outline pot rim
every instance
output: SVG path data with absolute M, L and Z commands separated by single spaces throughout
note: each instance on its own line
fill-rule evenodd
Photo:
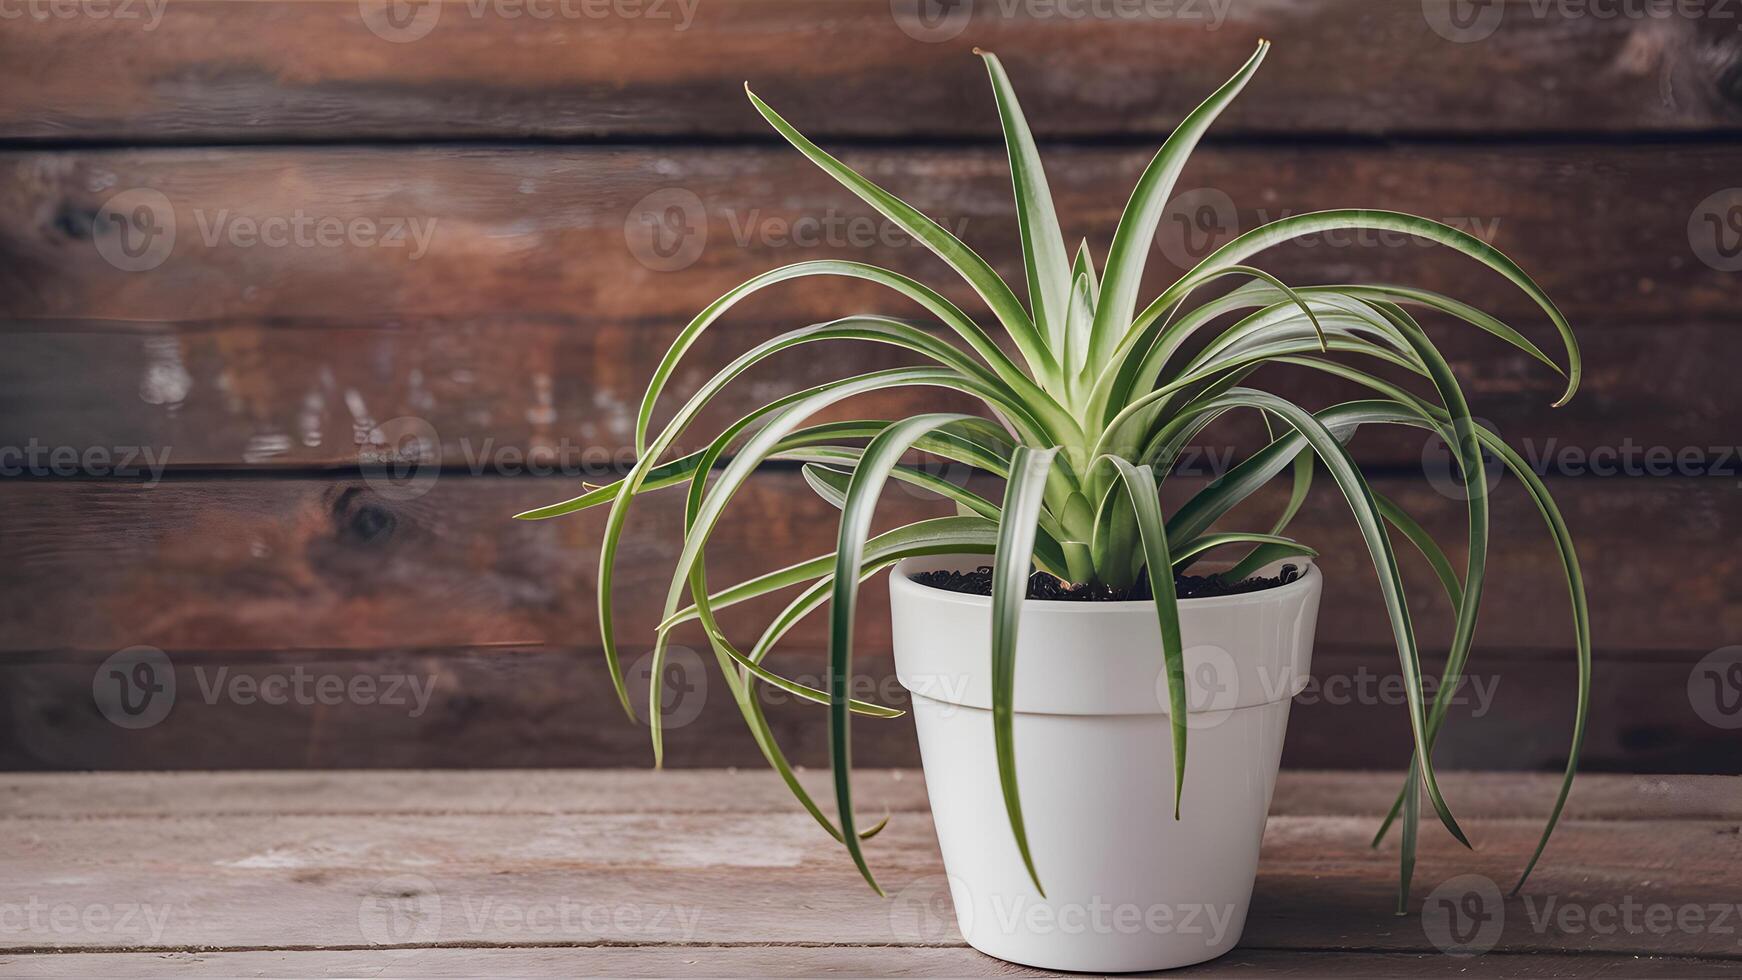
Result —
M 890 569 L 889 589 L 911 589 L 930 600 L 990 609 L 991 597 L 955 592 L 921 584 L 910 577 L 914 571 L 935 570 L 918 566 L 974 562 L 973 568 L 989 563 L 990 555 L 944 555 L 904 557 Z M 1298 592 L 1310 588 L 1313 580 L 1322 576 L 1313 558 L 1303 556 L 1279 560 L 1266 568 L 1287 564 L 1305 565 L 1305 571 L 1296 579 L 1286 584 L 1256 591 L 1229 595 L 1178 599 L 1180 608 L 1206 609 L 1284 601 Z M 1077 601 L 1025 599 L 1025 609 L 1030 601 L 1040 609 L 1102 614 L 1130 613 L 1140 611 L 1151 614 L 1155 608 L 1153 600 Z

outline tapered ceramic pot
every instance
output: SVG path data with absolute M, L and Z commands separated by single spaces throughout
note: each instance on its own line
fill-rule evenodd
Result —
M 1322 580 L 1317 568 L 1295 558 L 1304 575 L 1283 586 L 1240 595 L 1180 601 L 1188 709 L 1188 756 L 1179 819 L 1174 819 L 1173 744 L 1159 626 L 1152 602 L 1026 601 L 1021 615 L 1014 689 L 1014 737 L 1017 779 L 1028 840 L 1044 896 L 1026 873 L 1011 830 L 998 776 L 991 718 L 990 599 L 921 586 L 910 576 L 932 570 L 971 570 L 988 562 L 986 555 L 902 560 L 891 576 L 894 651 L 899 680 L 910 691 L 930 802 L 960 931 L 972 947 L 1003 960 L 1048 969 L 1095 973 L 1175 968 L 1219 957 L 1238 943 L 1245 923 L 1292 697 L 1306 684 Z

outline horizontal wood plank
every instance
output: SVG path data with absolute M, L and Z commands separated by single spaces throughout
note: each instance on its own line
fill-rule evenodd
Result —
M 142 729 L 93 700 L 93 690 L 108 683 L 105 653 L 9 655 L 0 659 L 0 724 L 16 734 L 0 744 L 0 770 L 151 770 L 167 764 L 196 769 L 320 769 L 324 767 L 584 767 L 652 765 L 647 729 L 623 716 L 598 649 L 486 648 L 471 650 L 369 650 L 277 653 L 168 651 L 176 688 L 167 714 Z M 1700 653 L 1605 653 L 1599 658 L 1581 765 L 1586 772 L 1737 773 L 1733 733 L 1694 711 L 1689 692 L 1700 670 Z M 1573 719 L 1572 676 L 1564 651 L 1482 647 L 1435 750 L 1439 765 L 1558 771 L 1565 765 Z M 1307 687 L 1295 700 L 1283 759 L 1288 766 L 1401 770 L 1408 762 L 1407 718 L 1395 652 L 1385 648 L 1350 649 L 1321 634 Z M 766 765 L 713 665 L 678 651 L 664 687 L 666 766 L 682 768 L 732 766 L 758 771 Z M 829 758 L 823 711 L 766 686 L 757 689 L 776 739 L 793 764 L 827 769 Z M 860 720 L 855 726 L 855 760 L 860 767 L 915 766 L 920 760 L 911 720 Z M 912 703 L 882 649 L 862 649 L 855 665 L 854 696 L 904 710 Z M 768 667 L 819 689 L 824 685 L 825 650 L 789 649 L 773 654 Z M 629 662 L 633 702 L 646 704 L 646 659 L 638 653 Z M 380 792 L 346 795 L 366 810 L 377 807 Z M 1508 815 L 1536 812 L 1544 795 L 1538 791 Z M 1381 808 L 1389 803 L 1365 799 L 1354 813 Z
M 635 814 L 780 814 L 795 806 L 786 785 L 761 772 L 713 769 L 683 771 L 539 769 L 426 771 L 325 769 L 306 773 L 177 771 L 90 773 L 5 773 L 0 788 L 7 818 L 49 821 L 103 817 L 341 816 Z M 1742 782 L 1723 777 L 1586 774 L 1576 782 L 1564 815 L 1568 820 L 1742 820 Z M 1395 788 L 1385 774 L 1284 769 L 1278 777 L 1272 809 L 1293 816 L 1367 816 L 1390 805 Z M 1449 770 L 1439 776 L 1448 797 L 1459 800 L 1459 814 L 1484 819 L 1533 819 L 1558 789 L 1559 777 L 1553 774 Z M 856 795 L 891 813 L 919 813 L 928 808 L 923 776 L 917 769 L 865 769 L 855 771 Z M 823 797 L 832 784 L 824 771 L 798 773 L 808 792 Z
M 106 973 L 143 978 L 162 976 L 308 976 L 335 977 L 382 973 L 423 977 L 534 976 L 645 977 L 664 979 L 692 975 L 726 978 L 812 977 L 833 975 L 894 977 L 1045 976 L 1049 974 L 999 962 L 967 947 L 744 946 L 687 945 L 681 946 L 590 946 L 453 948 L 425 947 L 350 950 L 138 953 L 64 953 L 48 955 L 0 955 L 0 970 L 19 977 L 83 977 Z M 1695 971 L 1717 967 L 1707 961 L 1673 960 Z M 1722 976 L 1717 973 L 1690 972 L 1681 976 Z
M 881 263 L 931 282 L 974 312 L 980 306 L 939 262 L 788 148 L 347 148 L 11 152 L 0 159 L 0 317 L 214 322 L 313 321 L 343 325 L 396 325 L 427 317 L 562 317 L 651 324 L 662 339 L 732 286 L 785 262 L 828 257 Z M 1581 325 L 1726 320 L 1735 315 L 1735 277 L 1720 230 L 1733 200 L 1715 194 L 1734 184 L 1735 153 L 1726 147 L 1567 145 L 1528 148 L 1440 145 L 1357 148 L 1307 145 L 1207 148 L 1188 167 L 1148 262 L 1146 290 L 1159 290 L 1231 234 L 1295 213 L 1355 205 L 1415 212 L 1460 226 L 1513 255 Z M 1310 238 L 1262 254 L 1259 263 L 1292 283 L 1367 281 L 1408 283 L 1440 290 L 1507 316 L 1546 345 L 1555 343 L 1526 295 L 1477 263 L 1413 239 L 1351 232 Z M 856 149 L 843 158 L 961 235 L 1020 289 L 1020 253 L 1005 155 L 993 147 L 924 150 Z M 1144 148 L 1073 148 L 1049 153 L 1053 191 L 1071 239 L 1085 235 L 1101 260 L 1131 186 L 1152 155 Z M 870 284 L 814 278 L 784 285 L 737 306 L 730 317 L 796 325 L 870 310 L 912 316 L 917 309 Z
M 171 469 L 356 468 L 362 462 L 394 457 L 396 440 L 415 432 L 429 438 L 430 463 L 456 473 L 513 475 L 541 471 L 604 481 L 633 458 L 632 415 L 678 324 L 506 318 L 432 318 L 389 326 L 258 322 L 131 325 L 36 322 L 0 327 L 0 445 L 6 472 L 67 475 Z M 1492 337 L 1429 316 L 1424 320 L 1461 378 L 1474 412 L 1546 475 L 1742 475 L 1732 406 L 1726 397 L 1731 363 L 1742 357 L 1742 334 L 1725 322 L 1580 326 L 1587 374 L 1575 400 L 1550 412 L 1565 383 L 1558 375 Z M 874 369 L 916 363 L 910 354 L 879 345 L 834 342 L 778 355 L 722 391 L 678 447 L 690 448 L 775 395 Z M 734 316 L 703 335 L 660 403 L 665 418 L 717 368 L 792 322 L 760 315 L 745 323 Z M 1371 429 L 1354 446 L 1361 463 L 1372 467 L 1420 469 L 1445 457 L 1418 429 Z M 1188 466 L 1205 473 L 1254 451 L 1267 437 L 1258 419 L 1243 415 L 1228 417 L 1206 432 Z M 1280 365 L 1256 379 L 1300 404 L 1317 407 L 1365 394 L 1351 383 Z M 929 389 L 902 389 L 857 399 L 848 415 L 886 418 L 975 405 Z
M 47 955 L 0 955 L 0 968 L 22 977 L 84 977 L 108 971 L 131 977 L 354 976 L 386 971 L 428 977 L 472 978 L 480 975 L 649 977 L 663 979 L 688 975 L 742 978 L 845 976 L 903 977 L 1054 976 L 996 960 L 965 947 L 822 946 L 701 946 L 398 948 L 389 951 L 353 950 L 138 953 L 67 953 Z M 1189 977 L 1300 978 L 1304 972 L 1349 978 L 1467 977 L 1468 963 L 1435 953 L 1378 953 L 1313 950 L 1263 950 L 1238 948 L 1211 963 L 1168 972 L 1168 976 Z M 1669 956 L 1587 954 L 1574 956 L 1559 953 L 1540 957 L 1494 955 L 1482 963 L 1487 976 L 1528 980 L 1615 975 L 1644 980 L 1685 980 L 1732 977 L 1737 966 L 1731 961 Z
M 172 479 L 155 486 L 109 481 L 0 481 L 0 547 L 13 558 L 0 573 L 0 614 L 9 624 L 0 648 L 16 652 L 69 649 L 107 653 L 139 643 L 175 650 L 338 650 L 591 642 L 595 628 L 593 596 L 602 513 L 597 510 L 546 522 L 512 522 L 509 515 L 574 493 L 572 480 L 442 477 L 425 484 L 206 476 Z M 1742 521 L 1742 493 L 1726 480 L 1552 480 L 1584 563 L 1600 650 L 1710 652 L 1742 635 L 1742 609 L 1732 588 L 1740 559 L 1729 545 Z M 1496 487 L 1481 641 L 1492 646 L 1569 651 L 1565 585 L 1539 516 L 1515 484 Z M 837 519 L 793 471 L 755 477 L 732 504 L 709 550 L 713 580 L 722 584 L 830 550 Z M 1367 559 L 1334 486 L 1318 486 L 1291 530 L 1320 549 L 1327 582 L 1319 635 L 1331 643 L 1385 645 L 1390 638 Z M 631 513 L 615 592 L 620 628 L 633 657 L 659 617 L 677 550 L 681 498 L 670 490 L 652 495 Z M 1374 486 L 1417 517 L 1460 563 L 1464 508 L 1423 481 L 1381 477 Z M 1423 564 L 1407 553 L 1401 560 L 1416 586 L 1417 631 L 1431 650 L 1449 636 L 1450 610 Z M 879 509 L 879 525 L 945 513 L 938 502 L 895 489 Z M 887 646 L 883 588 L 872 585 L 860 617 L 866 656 Z M 1248 523 L 1268 524 L 1287 487 L 1274 485 L 1248 505 Z M 740 631 L 780 606 L 758 603 L 724 611 L 727 627 Z M 814 616 L 788 636 L 795 648 L 821 647 L 822 625 Z M 1641 528 L 1652 528 L 1652 549 L 1638 548 Z
M 865 137 L 992 136 L 996 118 L 973 44 L 998 51 L 1008 63 L 1037 131 L 1047 136 L 1164 133 L 1243 61 L 1259 36 L 1277 42 L 1268 66 L 1226 120 L 1225 131 L 1262 134 L 1735 130 L 1742 117 L 1735 84 L 1739 49 L 1725 5 L 1671 5 L 1667 16 L 1594 16 L 1588 7 L 1510 2 L 1461 26 L 1450 6 L 1322 0 L 1225 0 L 1114 5 L 970 3 L 932 8 L 883 0 L 829 0 L 826 13 L 806 0 L 621 3 L 439 2 L 407 9 L 395 20 L 383 4 L 176 0 L 125 5 L 124 15 L 0 19 L 0 135 L 11 138 L 188 141 L 767 135 L 739 89 L 747 79 L 818 131 Z
M 332 790 L 311 789 L 298 813 L 196 814 L 172 804 L 163 815 L 92 814 L 56 819 L 0 817 L 7 830 L 0 845 L 14 881 L 38 900 L 3 943 L 11 955 L 103 950 L 200 955 L 255 951 L 399 952 L 441 947 L 651 947 L 667 949 L 731 946 L 958 948 L 928 812 L 899 812 L 869 849 L 893 897 L 883 901 L 862 887 L 841 851 L 803 813 L 751 814 L 728 810 L 630 813 L 412 812 L 392 816 L 308 813 L 309 802 Z M 1518 954 L 1551 953 L 1581 957 L 1674 956 L 1736 962 L 1735 936 L 1709 913 L 1695 926 L 1675 924 L 1676 909 L 1735 908 L 1731 868 L 1741 855 L 1733 820 L 1646 819 L 1566 821 L 1527 890 L 1488 909 L 1503 922 L 1498 945 L 1479 965 L 1514 963 Z M 1422 918 L 1392 915 L 1395 842 L 1369 849 L 1372 819 L 1294 814 L 1281 794 L 1266 829 L 1258 884 L 1243 941 L 1245 952 L 1438 954 Z M 1536 820 L 1466 817 L 1465 824 L 1482 848 L 1472 853 L 1438 832 L 1423 833 L 1417 901 L 1457 874 L 1508 882 L 1536 842 Z M 77 777 L 18 777 L 7 785 L 55 785 L 75 814 L 83 791 Z M 1608 929 L 1549 909 L 1636 910 Z M 690 785 L 691 794 L 734 793 L 733 786 L 704 779 Z M 113 847 L 115 840 L 152 840 L 149 858 Z M 894 781 L 868 780 L 867 805 Z M 463 794 L 471 777 L 461 776 L 447 790 Z M 1671 927 L 1648 909 L 1669 907 Z M 1697 796 L 1699 783 L 1677 788 Z

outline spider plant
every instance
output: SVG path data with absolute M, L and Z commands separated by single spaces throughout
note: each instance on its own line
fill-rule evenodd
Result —
M 1408 776 L 1373 844 L 1402 816 L 1400 914 L 1407 903 L 1421 795 L 1454 838 L 1469 844 L 1436 781 L 1432 753 L 1470 655 L 1484 578 L 1489 532 L 1485 451 L 1516 476 L 1542 514 L 1565 569 L 1579 666 L 1578 709 L 1564 779 L 1519 887 L 1538 861 L 1562 810 L 1577 764 L 1588 699 L 1590 648 L 1586 601 L 1573 543 L 1546 486 L 1513 450 L 1473 421 L 1458 379 L 1411 309 L 1430 310 L 1510 344 L 1565 377 L 1562 405 L 1577 389 L 1581 369 L 1576 339 L 1555 304 L 1513 261 L 1478 238 L 1425 218 L 1381 210 L 1336 210 L 1285 217 L 1229 240 L 1141 308 L 1137 303 L 1146 257 L 1176 180 L 1196 142 L 1255 74 L 1270 45 L 1263 41 L 1243 67 L 1181 122 L 1140 176 L 1100 265 L 1085 242 L 1068 252 L 1033 138 L 999 59 L 983 51 L 1008 150 L 1027 286 L 1027 305 L 984 260 L 949 231 L 818 147 L 746 88 L 755 110 L 808 159 L 943 260 L 983 301 L 1014 351 L 941 293 L 905 275 L 849 260 L 804 261 L 767 271 L 719 297 L 682 330 L 654 373 L 635 420 L 636 463 L 620 481 L 518 517 L 537 520 L 608 504 L 596 594 L 604 651 L 616 692 L 632 719 L 611 602 L 616 559 L 631 501 L 661 487 L 687 487 L 683 542 L 654 648 L 655 679 L 673 627 L 699 620 L 751 735 L 800 803 L 845 848 L 868 883 L 878 888 L 860 845 L 884 825 L 859 829 L 850 781 L 850 718 L 900 713 L 847 697 L 859 583 L 908 555 L 991 554 L 994 746 L 1010 829 L 1037 889 L 1014 769 L 1012 691 L 1019 613 L 1033 567 L 1065 580 L 1124 590 L 1146 579 L 1160 628 L 1171 718 L 1176 820 L 1187 766 L 1188 734 L 1175 574 L 1214 549 L 1238 555 L 1229 577 L 1242 577 L 1281 558 L 1315 553 L 1284 534 L 1321 467 L 1346 500 L 1376 572 L 1407 692 L 1413 756 Z M 1564 370 L 1514 328 L 1457 299 L 1401 285 L 1289 285 L 1245 260 L 1289 238 L 1344 229 L 1385 230 L 1429 240 L 1480 262 L 1526 293 L 1555 326 L 1569 362 Z M 712 376 L 657 431 L 652 424 L 659 399 L 698 337 L 746 296 L 809 275 L 876 282 L 921 307 L 935 320 L 930 329 L 890 316 L 856 315 L 791 330 L 748 350 Z M 704 553 L 726 507 L 754 470 L 770 460 L 801 464 L 809 485 L 841 511 L 835 551 L 717 590 L 707 580 Z M 1409 425 L 1444 438 L 1467 492 L 1467 556 L 1462 572 L 1413 518 L 1370 486 L 1344 444 L 1361 425 Z M 727 383 L 755 364 L 792 347 L 840 339 L 892 345 L 915 354 L 923 364 L 853 375 L 790 394 L 744 415 L 697 452 L 666 460 L 671 448 Z M 827 706 L 836 819 L 832 820 L 798 782 L 764 718 L 755 687 L 762 683 Z M 1158 490 L 1184 447 L 1217 418 L 1248 409 L 1264 417 L 1272 439 L 1167 515 Z M 1389 526 L 1424 556 L 1457 613 L 1435 696 L 1424 696 L 1422 663 Z M 813 422 L 813 415 L 858 395 L 905 385 L 967 393 L 984 406 L 985 415 L 939 412 L 892 420 Z M 830 619 L 827 690 L 812 689 L 767 669 L 767 653 L 799 619 L 826 604 Z M 1324 372 L 1363 386 L 1372 396 L 1313 411 L 1248 383 L 1265 364 Z M 871 535 L 872 510 L 890 478 L 931 490 L 956 503 L 956 514 Z M 791 587 L 801 590 L 747 650 L 727 637 L 715 618 L 718 609 Z M 1262 530 L 1215 530 L 1234 506 L 1278 478 L 1292 481 L 1284 513 Z M 943 458 L 1003 481 L 1002 500 L 991 500 L 904 461 L 913 451 Z M 1418 376 L 1426 396 L 1365 370 L 1363 360 Z M 658 683 L 647 704 L 656 762 L 662 757 Z M 1188 357 L 1187 339 L 1233 320 Z

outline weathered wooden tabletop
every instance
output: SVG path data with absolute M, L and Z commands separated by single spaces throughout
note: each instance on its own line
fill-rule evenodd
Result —
M 9 775 L 0 781 L 0 976 L 962 975 L 1031 973 L 969 950 L 956 934 L 919 772 L 862 772 L 858 782 L 867 811 L 894 815 L 869 852 L 891 898 L 872 896 L 839 850 L 764 772 L 488 771 Z M 1499 901 L 1526 857 L 1554 788 L 1546 775 L 1448 774 L 1447 792 L 1477 847 L 1466 853 L 1436 828 L 1424 827 L 1416 903 L 1452 896 L 1473 917 L 1459 921 L 1460 943 L 1495 938 L 1491 951 L 1463 959 L 1441 951 L 1448 939 L 1421 915 L 1393 916 L 1394 846 L 1371 850 L 1366 843 L 1399 778 L 1396 774 L 1284 773 L 1271 815 L 1252 912 L 1240 949 L 1192 973 L 1254 976 L 1401 975 L 1712 977 L 1742 974 L 1742 780 L 1729 777 L 1584 776 L 1578 783 L 1563 827 L 1523 895 Z

